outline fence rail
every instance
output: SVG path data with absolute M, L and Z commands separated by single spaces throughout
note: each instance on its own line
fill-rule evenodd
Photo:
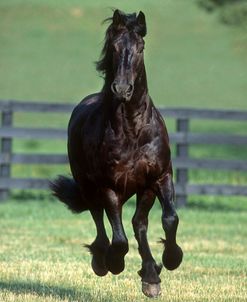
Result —
M 233 160 L 200 158 L 200 159 L 190 157 L 189 150 L 190 145 L 200 144 L 202 145 L 215 144 L 247 146 L 247 135 L 200 133 L 194 133 L 190 131 L 190 121 L 197 119 L 243 121 L 247 122 L 247 112 L 228 110 L 210 110 L 179 108 L 161 108 L 160 111 L 163 116 L 175 119 L 176 123 L 176 133 L 170 133 L 170 142 L 176 146 L 176 152 L 173 162 L 174 167 L 176 170 L 176 183 L 177 201 L 178 205 L 185 205 L 188 195 L 192 194 L 201 195 L 242 195 L 247 196 L 247 187 L 222 184 L 190 184 L 188 171 L 191 169 L 198 169 L 247 171 L 247 160 Z M 9 190 L 14 189 L 47 189 L 49 182 L 47 179 L 34 178 L 15 178 L 11 176 L 11 167 L 15 164 L 46 164 L 50 165 L 59 164 L 68 164 L 68 159 L 66 154 L 22 154 L 13 152 L 12 144 L 14 139 L 66 139 L 67 134 L 65 129 L 46 128 L 14 127 L 14 115 L 16 112 L 58 113 L 70 113 L 75 105 L 59 103 L 61 104 L 50 103 L 24 102 L 10 100 L 8 101 L 0 101 L 1 122 L 0 135 L 0 199 L 8 198 Z M 48 124 L 49 118 L 46 113 L 45 118 Z

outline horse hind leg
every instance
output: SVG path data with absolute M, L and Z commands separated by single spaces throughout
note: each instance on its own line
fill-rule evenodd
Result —
M 85 245 L 85 247 L 89 249 L 89 250 L 92 255 L 92 259 L 91 264 L 92 268 L 96 275 L 100 276 L 104 276 L 108 273 L 108 269 L 106 265 L 106 257 L 107 253 L 110 243 L 108 238 L 106 232 L 103 219 L 103 209 L 98 209 L 100 210 L 91 210 L 91 214 L 94 220 L 96 226 L 97 234 L 95 241 L 90 245 Z
M 183 257 L 183 253 L 181 248 L 176 242 L 176 236 L 179 219 L 176 212 L 173 200 L 174 196 L 174 191 L 172 179 L 171 175 L 167 175 L 164 180 L 160 182 L 159 186 L 159 190 L 158 197 L 161 204 L 163 213 L 162 214 L 162 223 L 164 231 L 165 231 L 166 239 L 161 239 L 161 241 L 164 245 L 164 250 L 162 258 L 162 261 L 167 270 L 173 270 L 177 268 L 181 264 Z

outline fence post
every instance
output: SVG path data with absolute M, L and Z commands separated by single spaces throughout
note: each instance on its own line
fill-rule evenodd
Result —
M 186 186 L 188 182 L 188 169 L 186 168 L 177 168 L 176 173 L 176 182 L 182 189 L 184 193 L 178 194 L 177 193 L 176 200 L 176 204 L 178 207 L 185 206 L 187 202 Z M 189 148 L 188 143 L 177 143 L 176 148 L 176 157 L 185 161 L 186 161 L 189 155 Z M 176 122 L 176 131 L 179 132 L 187 133 L 189 130 L 189 119 L 185 118 L 178 118 Z
M 3 158 L 11 158 L 12 148 L 12 139 L 10 138 L 2 137 L 1 139 L 1 143 L 0 152 L 3 156 Z M 1 119 L 1 127 L 8 127 L 12 126 L 13 114 L 13 113 L 10 107 L 8 109 L 8 106 L 5 110 L 5 107 L 2 112 Z M 10 163 L 3 163 L 1 164 L 0 165 L 0 181 L 1 183 L 1 178 L 10 178 L 11 174 L 11 167 Z M 9 189 L 5 188 L 7 189 L 0 189 L 0 201 L 1 201 L 8 198 L 9 194 Z

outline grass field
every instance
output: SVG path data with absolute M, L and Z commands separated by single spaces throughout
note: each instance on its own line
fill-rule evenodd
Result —
M 90 266 L 90 255 L 83 247 L 83 243 L 91 243 L 94 239 L 95 233 L 91 218 L 87 212 L 77 216 L 70 214 L 63 205 L 46 199 L 42 201 L 9 201 L 0 205 L 0 301 L 7 302 L 41 302 L 76 301 L 81 302 L 146 301 L 150 300 L 142 295 L 139 277 L 136 272 L 140 269 L 140 260 L 130 221 L 134 211 L 134 200 L 129 201 L 124 210 L 124 223 L 130 246 L 130 251 L 126 258 L 126 270 L 118 276 L 107 275 L 104 279 L 94 275 Z M 184 249 L 184 261 L 180 268 L 172 272 L 163 270 L 161 274 L 162 284 L 162 296 L 155 301 L 184 301 L 193 302 L 216 301 L 247 301 L 247 257 L 246 253 L 247 245 L 247 204 L 241 201 L 234 204 L 220 200 L 216 203 L 200 201 L 195 204 L 191 203 L 188 208 L 179 210 L 180 224 L 178 235 L 178 241 Z M 157 243 L 159 237 L 163 236 L 160 220 L 161 211 L 157 204 L 150 214 L 149 236 L 151 246 L 158 263 L 161 259 L 161 245 Z

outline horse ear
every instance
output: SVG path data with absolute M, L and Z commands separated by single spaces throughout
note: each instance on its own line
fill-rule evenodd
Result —
M 137 17 L 137 21 L 139 26 L 140 26 L 140 33 L 143 38 L 146 35 L 147 31 L 146 25 L 146 21 L 144 13 L 141 11 L 140 11 Z
M 116 27 L 117 28 L 118 26 L 123 24 L 123 19 L 121 13 L 117 8 L 114 12 L 112 20 L 113 20 L 113 24 L 115 28 Z

